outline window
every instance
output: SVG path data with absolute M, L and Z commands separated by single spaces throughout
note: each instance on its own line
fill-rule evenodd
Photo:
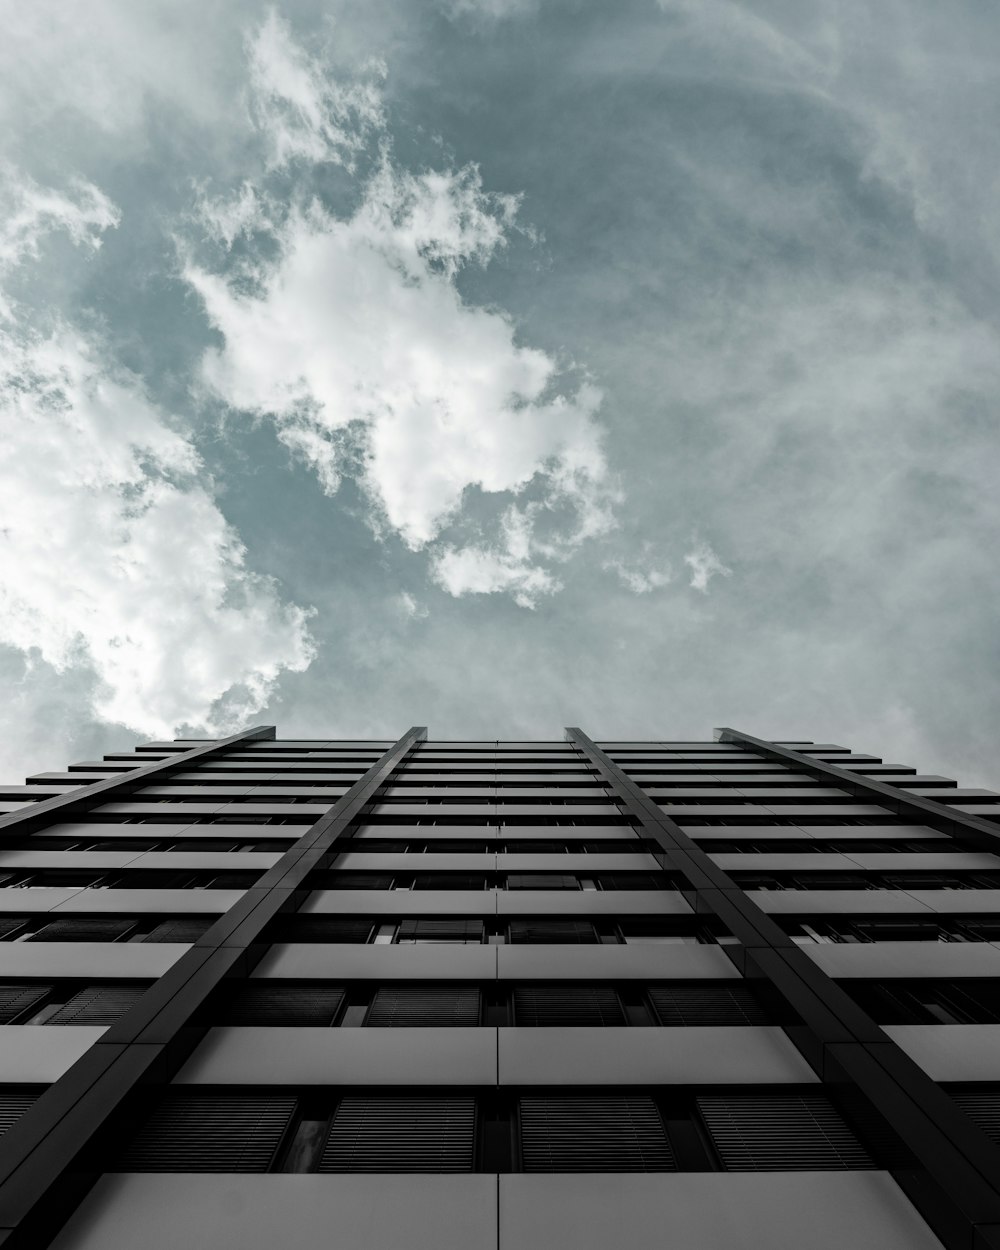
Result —
M 296 1099 L 291 1097 L 195 1094 L 170 1096 L 158 1106 L 118 1162 L 116 1170 L 128 1172 L 174 1172 L 255 1173 L 268 1171 L 296 1110 Z
M 623 1026 L 628 1022 L 617 992 L 612 988 L 582 984 L 570 986 L 528 986 L 515 988 L 513 992 L 514 1024 L 518 1026 Z
M 728 1097 L 700 1097 L 696 1100 L 699 1113 L 710 1135 L 726 1171 L 795 1171 L 869 1169 L 876 1165 L 829 1100 L 820 1095 L 752 1097 L 745 1094 Z
M 351 1095 L 340 1099 L 317 1168 L 320 1173 L 349 1172 L 411 1172 L 458 1173 L 473 1171 L 475 1138 L 475 1099 L 471 1096 L 409 1097 L 364 1096 Z
M 432 986 L 421 985 L 400 987 L 383 987 L 376 991 L 364 1022 L 367 1027 L 417 1027 L 478 1026 L 480 1019 L 480 991 L 475 987 Z
M 518 1100 L 522 1167 L 527 1172 L 643 1172 L 676 1170 L 675 1160 L 658 1108 L 651 1098 L 644 1096 L 596 1096 L 524 1097 Z
M 480 944 L 484 941 L 485 931 L 483 920 L 476 918 L 407 918 L 400 921 L 397 932 L 397 942 L 401 944 Z
M 343 1003 L 345 995 L 342 987 L 308 983 L 290 984 L 269 984 L 263 981 L 244 985 L 224 996 L 214 1022 L 229 1026 L 302 1026 L 325 1027 L 332 1025 Z

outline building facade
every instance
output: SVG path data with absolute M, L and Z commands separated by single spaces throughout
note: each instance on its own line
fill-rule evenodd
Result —
M 394 741 L 286 741 L 264 726 L 222 740 L 157 742 L 0 789 L 0 1246 L 81 1250 L 350 1247 L 359 1250 L 621 1250 L 661 1244 L 676 1250 L 915 1250 L 1000 1248 L 1000 796 L 829 744 L 767 741 L 727 728 L 707 742 L 596 742 L 576 728 L 555 742 L 434 741 L 418 726 Z

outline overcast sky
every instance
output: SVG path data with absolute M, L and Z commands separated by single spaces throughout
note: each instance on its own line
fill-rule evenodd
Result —
M 571 723 L 598 737 L 707 738 L 718 724 L 769 737 L 834 741 L 972 784 L 998 785 L 998 396 L 1000 392 L 1000 9 L 981 0 L 616 0 L 291 0 L 273 7 L 244 0 L 0 0 L 0 455 L 0 779 L 12 780 L 151 737 L 227 733 L 247 723 L 277 723 L 280 737 L 397 736 L 415 722 L 441 737 L 556 737 Z

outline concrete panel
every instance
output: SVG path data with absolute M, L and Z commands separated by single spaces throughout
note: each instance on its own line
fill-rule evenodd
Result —
M 243 895 L 243 890 L 183 889 L 85 889 L 78 892 L 69 900 L 52 910 L 79 913 L 121 913 L 133 915 L 143 913 L 186 914 L 192 913 L 220 915 L 229 910 Z
M 864 944 L 805 944 L 801 949 L 831 976 L 847 978 L 903 978 L 1000 977 L 1000 949 L 989 943 L 952 943 L 899 941 Z
M 28 1025 L 0 1029 L 0 1083 L 51 1083 L 60 1078 L 105 1032 L 105 1027 L 83 1026 L 66 1027 L 62 1026 Z
M 730 1027 L 642 1028 L 578 1027 L 500 1028 L 499 1033 L 499 1078 L 503 1085 L 620 1085 L 813 1083 L 818 1079 L 779 1027 L 734 1026 Z
M 496 893 L 498 915 L 576 916 L 615 915 L 691 915 L 691 907 L 678 891 L 575 891 L 516 890 Z
M 906 890 L 909 896 L 939 914 L 954 914 L 984 912 L 989 913 L 1000 913 L 1000 890 L 980 889 L 946 889 L 944 890 Z
M 934 1081 L 1000 1081 L 1000 1025 L 964 1025 L 884 1026 L 885 1030 Z
M 189 822 L 184 821 L 174 824 L 160 824 L 138 828 L 133 825 L 126 825 L 119 822 L 84 822 L 62 822 L 46 826 L 44 832 L 45 836 L 64 837 L 92 837 L 96 839 L 148 837 L 169 837 L 177 835 L 191 827 Z M 217 831 L 211 836 L 218 836 Z M 194 826 L 199 829 L 204 827 Z
M 720 948 L 708 945 L 531 945 L 501 946 L 496 948 L 499 976 L 503 980 L 531 980 L 592 979 L 596 980 L 709 978 L 714 979 L 741 979 L 738 971 Z
M 498 947 L 483 945 L 408 945 L 289 944 L 273 946 L 252 973 L 254 978 L 365 980 L 420 980 L 441 981 L 455 979 L 480 981 L 496 979 Z
M 492 891 L 430 890 L 317 890 L 311 894 L 301 909 L 301 914 L 360 914 L 381 917 L 435 915 L 495 916 L 498 894 Z
M 6 915 L 46 913 L 72 901 L 77 895 L 88 892 L 85 887 L 67 888 L 33 887 L 13 888 L 0 888 L 0 914 Z
M 53 1250 L 137 1250 L 264 1250 L 314 1250 L 324 1246 L 336 1250 L 497 1250 L 497 1179 L 495 1175 L 281 1175 L 113 1174 L 102 1177 L 53 1244 Z
M 120 868 L 129 864 L 141 855 L 142 851 L 115 852 L 63 851 L 47 851 L 42 848 L 27 850 L 0 850 L 0 869 L 11 870 L 17 868 L 53 869 L 62 870 Z
M 492 872 L 496 870 L 496 853 L 424 853 L 420 852 L 387 854 L 346 851 L 337 857 L 332 867 L 337 870 L 358 870 L 384 872 L 397 871 L 409 873 L 435 871 Z
M 227 1027 L 211 1029 L 174 1080 L 175 1084 L 240 1085 L 327 1084 L 397 1086 L 436 1085 L 495 1085 L 497 1078 L 496 1029 L 475 1027 L 347 1029 L 298 1027 Z
M 937 1250 L 942 1246 L 886 1172 L 849 1172 L 536 1175 L 513 1174 L 500 1176 L 500 1250 L 550 1250 L 554 1247 L 571 1247 L 575 1250 L 644 1250 L 661 1245 L 677 1250 L 840 1250 Z
M 912 913 L 928 914 L 931 909 L 911 892 L 886 889 L 879 890 L 747 890 L 747 897 L 769 914 L 837 915 L 842 914 L 889 914 Z M 961 890 L 952 893 L 966 893 Z
M 201 852 L 190 850 L 148 852 L 141 853 L 132 867 L 154 869 L 214 869 L 231 871 L 245 869 L 255 869 L 262 873 L 275 864 L 281 858 L 280 853 L 268 852 Z
M 63 978 L 110 979 L 120 978 L 157 979 L 190 948 L 188 944 L 168 943 L 149 943 L 53 942 L 23 943 L 0 943 L 0 976 L 14 978 Z
M 605 871 L 633 871 L 658 872 L 660 868 L 653 856 L 645 851 L 638 850 L 630 853 L 598 854 L 574 853 L 550 854 L 502 853 L 497 856 L 497 868 L 502 871 L 520 872 L 551 871 L 577 873 L 581 875 L 592 875 Z
M 713 862 L 726 872 L 746 871 L 759 872 L 784 871 L 856 871 L 857 865 L 844 855 L 837 853 L 798 853 L 758 852 L 734 853 L 711 853 L 711 856 Z
M 848 857 L 858 866 L 871 871 L 901 872 L 910 871 L 946 872 L 956 870 L 994 870 L 1000 868 L 1000 857 L 986 852 L 977 853 L 899 852 L 894 853 L 848 852 Z

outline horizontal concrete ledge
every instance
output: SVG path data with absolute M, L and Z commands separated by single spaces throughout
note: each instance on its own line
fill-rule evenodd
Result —
M 156 1250 L 238 1250 L 314 1250 L 320 1244 L 362 1250 L 546 1250 L 571 1246 L 575 1250 L 644 1250 L 661 1242 L 676 1250 L 845 1250 L 941 1250 L 940 1244 L 885 1172 L 738 1173 L 535 1175 L 258 1175 L 112 1174 L 102 1177 L 53 1244 L 53 1250 Z

